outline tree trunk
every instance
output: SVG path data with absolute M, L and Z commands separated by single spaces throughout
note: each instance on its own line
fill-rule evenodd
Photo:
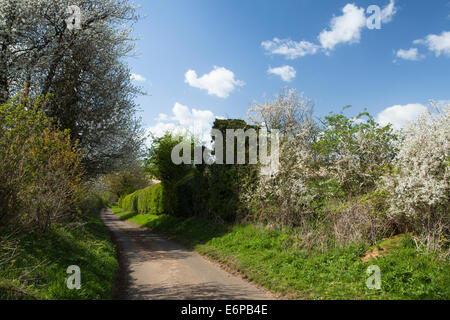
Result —
M 9 89 L 7 73 L 6 53 L 7 49 L 7 45 L 3 44 L 2 46 L 0 60 L 0 104 L 6 103 L 9 97 Z

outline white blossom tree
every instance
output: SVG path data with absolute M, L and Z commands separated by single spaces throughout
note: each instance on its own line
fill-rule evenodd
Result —
M 313 118 L 313 101 L 302 94 L 298 94 L 296 90 L 284 88 L 273 100 L 267 100 L 264 104 L 256 103 L 249 111 L 249 119 L 261 128 L 266 128 L 268 132 L 275 129 L 280 131 L 280 166 L 277 173 L 269 177 L 260 177 L 256 187 L 243 194 L 243 199 L 252 209 L 257 211 L 255 215 L 263 220 L 274 222 L 284 225 L 296 224 L 304 218 L 312 215 L 311 202 L 315 199 L 308 187 L 307 182 L 314 173 L 310 166 L 314 154 L 312 148 L 317 132 L 317 128 Z
M 411 123 L 405 128 L 402 134 L 403 138 L 398 144 L 399 152 L 395 160 L 396 172 L 383 178 L 381 187 L 388 192 L 388 215 L 393 218 L 405 218 L 413 223 L 413 227 L 417 229 L 427 238 L 423 241 L 429 248 L 449 241 L 450 224 L 450 107 L 446 106 L 441 109 L 438 114 L 434 114 L 429 111 L 421 116 L 418 120 Z
M 139 123 L 134 116 L 135 108 L 134 97 L 141 92 L 131 81 L 129 71 L 122 58 L 133 53 L 133 44 L 131 34 L 131 26 L 138 18 L 135 7 L 127 0 L 0 0 L 0 104 L 20 93 L 29 96 L 52 94 L 46 112 L 63 129 L 70 129 L 72 138 L 79 141 L 79 145 L 84 151 L 83 163 L 87 173 L 93 175 L 107 171 L 136 157 L 140 141 Z M 72 28 L 70 6 L 75 6 L 80 9 L 80 28 Z

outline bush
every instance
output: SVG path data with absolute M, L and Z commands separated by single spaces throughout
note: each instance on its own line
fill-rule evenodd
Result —
M 349 118 L 341 114 L 331 114 L 324 119 L 323 124 L 323 128 L 314 146 L 314 149 L 318 157 L 318 162 L 316 166 L 324 168 L 330 178 L 338 181 L 343 191 L 348 195 L 360 195 L 374 189 L 378 180 L 386 171 L 390 166 L 393 159 L 396 153 L 396 149 L 394 143 L 397 137 L 393 132 L 391 126 L 380 126 L 369 113 L 363 112 L 354 119 Z M 367 117 L 367 120 L 363 121 L 362 117 Z
M 263 104 L 256 103 L 249 113 L 249 117 L 261 128 L 266 127 L 268 132 L 272 130 L 280 130 L 280 164 L 279 171 L 270 177 L 259 176 L 256 183 L 249 183 L 241 196 L 252 214 L 252 218 L 256 220 L 282 226 L 290 226 L 303 224 L 306 219 L 309 223 L 314 217 L 315 212 L 313 206 L 316 197 L 309 187 L 309 181 L 313 178 L 315 173 L 311 170 L 314 154 L 312 148 L 313 143 L 317 134 L 317 126 L 312 118 L 313 106 L 312 101 L 302 95 L 298 95 L 296 91 L 284 89 L 274 100 L 270 100 Z
M 43 112 L 46 102 L 42 97 L 32 101 L 18 97 L 0 107 L 0 223 L 6 224 L 19 222 L 33 229 L 37 229 L 43 232 L 62 215 L 73 210 L 81 189 L 81 183 L 80 152 L 76 150 L 76 144 L 72 146 L 69 131 L 61 131 L 51 126 L 50 121 Z
M 256 179 L 258 167 L 257 165 L 245 164 L 213 164 L 206 169 L 197 167 L 197 171 L 196 182 L 207 188 L 207 199 L 208 197 L 207 209 L 204 215 L 210 216 L 220 221 L 235 221 L 239 215 L 244 212 L 245 206 L 240 196 L 247 184 L 251 184 Z M 223 155 L 226 155 L 227 129 L 237 130 L 242 129 L 245 131 L 251 129 L 257 131 L 258 127 L 249 125 L 245 121 L 237 119 L 216 119 L 212 128 L 222 132 L 224 144 Z M 245 142 L 246 159 L 249 159 L 248 137 Z M 235 163 L 237 162 L 237 138 L 235 138 Z M 205 177 L 207 181 L 207 185 L 203 181 Z
M 149 155 L 146 161 L 146 169 L 150 174 L 161 182 L 161 186 L 164 191 L 161 200 L 166 214 L 176 215 L 178 206 L 177 201 L 177 183 L 189 174 L 193 172 L 193 166 L 189 164 L 183 164 L 177 165 L 173 163 L 171 155 L 172 155 L 172 150 L 186 138 L 182 136 L 175 136 L 170 133 L 166 133 L 163 137 L 153 139 L 152 146 L 149 151 Z
M 417 121 L 413 122 L 403 131 L 401 140 L 398 146 L 399 152 L 395 162 L 395 169 L 391 174 L 385 175 L 380 186 L 389 196 L 387 200 L 388 214 L 391 218 L 409 222 L 404 226 L 422 234 L 422 240 L 428 249 L 439 247 L 449 243 L 450 229 L 450 107 L 446 106 L 438 115 L 434 115 L 429 112 L 421 116 Z
M 81 212 L 85 215 L 95 217 L 97 217 L 101 209 L 106 208 L 109 206 L 109 202 L 105 198 L 100 195 L 92 193 L 88 191 L 85 192 L 87 193 L 83 195 L 77 206 L 80 212 Z
M 125 210 L 132 211 L 142 214 L 148 213 L 155 214 L 160 214 L 165 213 L 163 202 L 163 188 L 162 184 L 156 184 L 156 185 L 140 190 L 119 199 L 118 204 L 121 208 Z
M 397 151 L 395 142 L 397 138 L 390 126 L 381 127 L 367 112 L 360 113 L 356 119 L 348 118 L 342 113 L 328 115 L 322 122 L 322 128 L 313 120 L 313 104 L 308 98 L 297 94 L 295 90 L 283 90 L 275 99 L 264 104 L 257 104 L 250 111 L 251 118 L 260 126 L 266 126 L 268 130 L 277 129 L 281 131 L 280 144 L 280 167 L 278 172 L 269 178 L 261 176 L 256 184 L 249 184 L 247 190 L 240 195 L 252 213 L 251 217 L 255 220 L 277 227 L 296 227 L 305 247 L 325 248 L 331 245 L 341 246 L 353 242 L 374 243 L 380 236 L 392 233 L 393 224 L 380 214 L 379 210 L 386 202 L 378 203 L 379 197 L 375 195 L 364 197 L 367 193 L 375 192 L 376 185 L 382 175 L 391 169 L 393 159 Z

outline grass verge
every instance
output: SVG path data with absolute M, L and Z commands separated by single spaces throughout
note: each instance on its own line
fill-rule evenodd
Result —
M 202 254 L 244 275 L 248 279 L 285 297 L 297 299 L 450 299 L 450 263 L 439 259 L 437 255 L 418 252 L 410 236 L 404 236 L 400 244 L 390 249 L 389 254 L 365 262 L 361 260 L 372 248 L 361 243 L 322 252 L 311 251 L 307 252 L 296 248 L 294 234 L 272 229 L 264 229 L 251 225 L 226 226 L 202 219 L 194 218 L 181 218 L 165 215 L 139 214 L 114 207 L 113 211 L 120 217 L 151 229 L 169 233 Z M 368 289 L 366 283 L 369 276 L 365 273 L 370 265 L 377 265 L 381 271 L 381 290 Z
M 0 230 L 0 300 L 11 299 L 112 299 L 113 285 L 118 269 L 114 245 L 111 241 L 109 232 L 98 217 L 83 217 L 78 221 L 56 225 L 46 234 L 38 236 L 19 231 L 11 232 L 5 229 Z M 72 265 L 78 265 L 81 270 L 81 289 L 69 290 L 66 285 L 67 274 L 66 269 Z

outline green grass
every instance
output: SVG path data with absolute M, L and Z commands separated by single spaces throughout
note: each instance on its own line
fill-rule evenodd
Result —
M 157 230 L 172 234 L 199 252 L 242 273 L 249 279 L 265 287 L 286 297 L 300 299 L 450 299 L 450 261 L 440 261 L 436 255 L 418 252 L 410 238 L 406 236 L 399 246 L 392 247 L 388 255 L 364 263 L 360 260 L 371 247 L 364 245 L 356 244 L 323 252 L 312 251 L 308 252 L 296 248 L 293 234 L 271 229 L 264 229 L 251 225 L 224 226 L 210 221 L 196 218 L 179 218 L 166 215 L 139 214 L 114 207 L 113 211 L 123 219 Z M 377 265 L 381 270 L 382 290 L 369 290 L 366 285 L 367 276 L 366 271 L 370 265 Z
M 7 299 L 112 299 L 113 285 L 118 268 L 114 246 L 111 241 L 109 232 L 99 219 L 95 217 L 86 217 L 75 223 L 67 223 L 53 226 L 51 230 L 40 237 L 23 232 L 9 233 L 6 229 L 0 230 L 0 300 Z M 81 290 L 69 290 L 66 285 L 66 270 L 71 265 L 78 265 L 81 270 Z

